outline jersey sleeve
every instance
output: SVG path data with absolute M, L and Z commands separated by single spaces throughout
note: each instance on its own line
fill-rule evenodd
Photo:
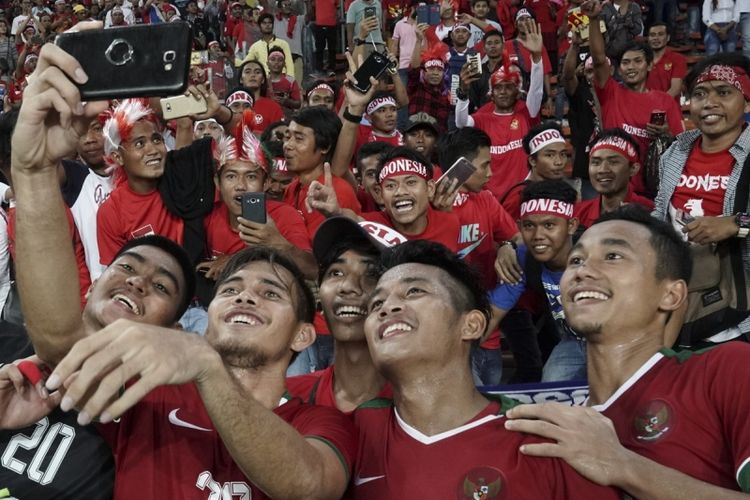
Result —
M 100 256 L 100 263 L 104 266 L 108 266 L 112 261 L 119 250 L 126 241 L 126 239 L 119 227 L 119 223 L 120 217 L 115 212 L 115 208 L 110 197 L 100 208 L 97 212 L 97 240 Z
M 750 357 L 750 345 L 733 342 L 717 348 L 715 353 L 707 353 L 704 355 L 713 355 L 706 376 L 707 383 L 706 398 L 713 402 L 712 406 L 718 411 L 725 442 L 728 447 L 734 463 L 735 476 L 742 491 L 750 493 L 750 427 L 747 423 L 747 418 L 750 413 L 750 365 L 746 362 Z
M 295 417 L 293 424 L 300 434 L 307 439 L 314 439 L 324 442 L 335 452 L 345 470 L 347 479 L 349 478 L 355 461 L 357 449 L 357 436 L 351 419 L 334 408 L 310 405 L 303 414 Z
M 354 190 L 350 184 L 344 180 L 339 178 L 334 178 L 334 187 L 339 204 L 341 208 L 347 208 L 352 210 L 358 214 L 361 212 L 361 206 Z
M 515 284 L 504 283 L 497 286 L 490 294 L 490 302 L 497 308 L 507 311 L 513 308 L 521 296 L 526 290 L 526 274 L 523 273 L 519 282 Z M 525 262 L 526 252 L 525 248 L 521 246 L 516 251 L 518 261 L 522 268 L 525 267 Z
M 687 73 L 687 62 L 685 58 L 678 54 L 675 54 L 676 57 L 673 58 L 673 73 L 672 77 L 677 78 L 684 79 Z
M 604 108 L 608 103 L 612 102 L 616 97 L 617 87 L 619 84 L 610 76 L 603 87 L 599 87 L 596 83 L 593 86 L 602 108 Z M 601 111 L 604 113 L 604 110 Z

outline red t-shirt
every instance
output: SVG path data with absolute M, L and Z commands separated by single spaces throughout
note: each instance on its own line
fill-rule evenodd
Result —
M 531 53 L 519 42 L 514 44 L 512 39 L 507 39 L 504 44 L 504 53 L 508 52 L 511 63 L 518 64 L 518 55 L 519 53 L 523 61 L 525 70 L 530 72 L 532 64 Z M 542 59 L 543 71 L 545 75 L 551 74 L 552 68 L 550 60 L 546 49 L 543 46 L 542 51 Z M 518 47 L 518 53 L 516 51 L 515 45 Z
M 531 121 L 527 108 L 525 106 L 511 114 L 485 113 L 475 113 L 472 117 L 474 121 L 474 126 L 488 134 L 491 139 L 491 165 L 492 175 L 486 187 L 497 199 L 504 194 L 509 188 L 525 179 L 528 174 L 527 157 L 522 145 L 523 138 L 529 130 Z
M 287 187 L 284 198 L 284 202 L 296 209 L 302 216 L 305 222 L 311 242 L 317 229 L 326 219 L 324 215 L 316 210 L 308 212 L 305 202 L 308 193 L 309 185 L 302 185 L 297 176 Z M 351 184 L 337 176 L 333 176 L 333 186 L 340 207 L 353 210 L 357 214 L 361 213 L 361 208 L 355 192 Z M 322 184 L 325 182 L 324 173 L 316 180 Z
M 620 441 L 625 447 L 666 467 L 672 468 L 694 478 L 726 489 L 750 491 L 750 428 L 747 424 L 747 417 L 750 412 L 750 373 L 747 361 L 750 357 L 750 346 L 742 342 L 731 342 L 711 349 L 690 353 L 686 351 L 676 353 L 668 349 L 663 349 L 650 358 L 606 403 L 593 407 L 611 419 Z
M 659 61 L 654 63 L 651 71 L 649 72 L 646 84 L 648 89 L 667 92 L 671 86 L 671 80 L 674 78 L 684 79 L 687 72 L 687 63 L 685 57 L 667 47 L 662 57 Z M 677 103 L 680 97 L 676 97 Z
M 247 247 L 246 243 L 239 238 L 239 233 L 233 230 L 229 222 L 229 212 L 227 206 L 221 201 L 216 203 L 212 212 L 203 220 L 206 231 L 208 252 L 212 256 L 231 255 Z M 266 203 L 268 216 L 272 219 L 282 236 L 290 243 L 304 251 L 311 252 L 311 246 L 303 218 L 295 209 L 284 203 L 268 199 Z
M 427 226 L 421 234 L 416 235 L 412 235 L 402 232 L 403 236 L 411 241 L 416 240 L 428 240 L 443 244 L 449 249 L 454 252 L 458 252 L 458 238 L 460 227 L 458 216 L 452 212 L 443 212 L 435 210 L 430 206 L 428 206 L 427 215 Z M 387 212 L 367 212 L 361 214 L 364 219 L 382 224 L 392 228 L 396 229 Z
M 592 199 L 581 201 L 576 204 L 574 210 L 574 215 L 578 220 L 580 224 L 586 227 L 590 227 L 601 215 L 601 195 Z M 648 198 L 635 194 L 629 189 L 622 203 L 634 203 L 639 204 L 645 207 L 650 211 L 654 209 L 654 202 Z
M 630 133 L 640 146 L 640 162 L 644 165 L 648 149 L 651 139 L 646 130 L 646 124 L 650 122 L 651 112 L 655 110 L 666 111 L 666 117 L 671 133 L 676 136 L 684 130 L 681 111 L 674 99 L 665 92 L 652 90 L 642 93 L 633 91 L 618 83 L 610 77 L 603 88 L 593 85 L 601 105 L 603 128 L 621 128 Z M 631 187 L 638 193 L 646 193 L 643 167 L 639 173 L 631 178 Z
M 316 371 L 312 373 L 288 378 L 286 382 L 288 391 L 293 397 L 297 397 L 310 404 L 336 408 L 336 401 L 334 391 L 334 365 L 331 365 L 324 369 Z M 389 383 L 385 383 L 376 398 L 392 398 L 392 389 Z M 351 415 L 354 412 L 343 412 L 347 415 Z
M 278 81 L 271 81 L 274 93 L 283 94 L 293 100 L 301 101 L 300 91 L 300 87 L 293 77 L 286 75 L 282 75 Z
M 386 136 L 375 134 L 372 127 L 368 125 L 359 125 L 357 140 L 354 154 L 356 157 L 356 153 L 362 145 L 371 142 L 384 142 L 394 146 L 402 146 L 404 143 L 402 133 L 395 129 L 391 136 Z
M 255 125 L 252 130 L 257 133 L 262 133 L 270 124 L 284 119 L 284 112 L 280 105 L 271 98 L 261 96 L 257 98 L 253 107 L 253 110 L 255 114 Z
M 233 460 L 214 427 L 194 384 L 163 386 L 156 389 L 122 416 L 119 423 L 98 426 L 102 435 L 112 448 L 115 459 L 115 498 L 162 499 L 177 499 L 220 498 L 225 490 L 231 498 L 267 499 L 266 495 L 253 485 Z M 304 437 L 320 439 L 336 451 L 345 467 L 351 467 L 356 449 L 356 437 L 349 418 L 330 408 L 305 404 L 299 398 L 294 398 L 274 409 L 274 413 L 293 427 Z
M 539 438 L 505 429 L 505 412 L 516 403 L 503 397 L 498 401 L 492 401 L 474 417 L 461 426 L 432 436 L 427 436 L 403 420 L 390 400 L 374 400 L 359 407 L 354 414 L 355 424 L 359 432 L 359 450 L 349 497 L 356 500 L 369 499 L 373 500 L 418 498 L 439 499 L 489 498 L 522 500 L 587 499 L 607 500 L 620 498 L 617 491 L 596 485 L 584 478 L 560 459 L 540 458 L 524 455 L 519 450 L 520 445 L 541 442 Z
M 339 2 L 336 0 L 318 0 L 314 3 L 315 9 L 315 24 L 319 26 L 336 26 L 338 22 L 337 10 Z
M 723 214 L 723 204 L 728 182 L 735 160 L 728 149 L 717 153 L 704 153 L 701 148 L 701 142 L 700 138 L 692 148 L 671 200 L 672 206 L 676 209 L 681 209 L 693 216 L 719 216 Z
M 183 219 L 174 215 L 169 212 L 163 202 L 159 191 L 155 190 L 147 194 L 140 194 L 132 191 L 126 182 L 121 182 L 112 192 L 107 200 L 102 204 L 97 213 L 97 240 L 99 248 L 101 264 L 107 266 L 112 262 L 114 256 L 127 241 L 139 237 L 154 234 L 164 236 L 182 245 L 184 224 Z

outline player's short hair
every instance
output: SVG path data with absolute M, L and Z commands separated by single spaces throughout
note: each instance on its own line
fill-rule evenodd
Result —
M 301 271 L 293 261 L 276 250 L 266 247 L 248 247 L 233 255 L 228 261 L 216 281 L 217 290 L 226 280 L 249 264 L 255 262 L 268 262 L 276 270 L 277 266 L 287 270 L 293 278 L 292 288 L 289 292 L 294 299 L 294 306 L 298 321 L 312 324 L 315 311 L 315 302 L 312 292 L 305 282 Z
M 574 188 L 563 180 L 541 180 L 543 181 L 533 182 L 528 184 L 521 193 L 522 203 L 534 199 L 551 199 L 560 201 L 571 204 L 575 203 L 577 199 L 577 194 Z
M 437 149 L 438 163 L 444 171 L 450 168 L 461 156 L 472 162 L 477 157 L 479 149 L 483 147 L 491 148 L 491 138 L 483 131 L 474 127 L 464 127 L 448 133 L 442 136 L 438 142 Z
M 666 33 L 669 37 L 671 35 L 671 31 L 669 26 L 667 23 L 659 21 L 660 22 L 655 22 L 650 25 L 646 33 L 647 35 L 649 34 L 651 29 L 655 27 L 663 27 L 666 29 Z
M 710 67 L 714 65 L 731 66 L 735 66 L 741 68 L 746 74 L 750 75 L 750 58 L 746 57 L 740 52 L 729 53 L 721 52 L 705 58 L 693 66 L 688 72 L 684 79 L 685 84 L 688 91 L 688 95 L 692 94 L 698 76 Z
M 319 262 L 319 267 L 318 284 L 322 283 L 326 273 L 331 266 L 341 255 L 350 250 L 362 255 L 372 257 L 377 261 L 381 254 L 380 250 L 367 240 L 360 236 L 343 236 L 340 241 L 333 244 L 328 250 Z
M 631 145 L 635 150 L 639 158 L 640 156 L 640 146 L 633 136 L 621 128 L 613 127 L 615 128 L 610 128 L 604 129 L 598 132 L 589 144 L 589 149 L 593 147 L 597 143 L 602 140 L 612 137 L 617 138 L 621 138 Z
M 522 143 L 523 148 L 527 155 L 534 156 L 538 153 L 530 154 L 530 141 L 539 134 L 547 130 L 554 129 L 564 136 L 561 126 L 553 120 L 546 120 L 531 128 L 523 138 Z
M 492 29 L 490 30 L 485 32 L 483 36 L 483 41 L 486 41 L 489 37 L 496 36 L 501 38 L 502 40 L 503 36 L 503 33 L 496 29 Z
M 265 12 L 260 14 L 257 21 L 258 25 L 259 25 L 264 21 L 270 19 L 273 24 L 274 22 L 274 15 L 269 12 Z
M 289 122 L 295 122 L 299 125 L 313 129 L 316 149 L 328 149 L 323 161 L 330 161 L 333 155 L 337 140 L 342 127 L 341 121 L 334 112 L 321 106 L 316 106 L 302 108 L 293 114 Z
M 182 316 L 187 309 L 195 294 L 196 284 L 195 268 L 190 258 L 185 249 L 171 239 L 158 235 L 149 235 L 130 240 L 123 245 L 117 252 L 112 260 L 113 262 L 124 253 L 132 249 L 143 246 L 149 246 L 157 248 L 165 252 L 176 260 L 182 272 L 185 288 L 179 291 L 180 299 L 179 306 L 174 319 L 175 322 Z
M 441 282 L 450 292 L 452 306 L 461 313 L 477 310 L 481 312 L 489 322 L 491 316 L 489 300 L 476 270 L 442 244 L 427 240 L 413 240 L 385 249 L 381 257 L 380 264 L 382 272 L 403 264 L 414 263 L 437 267 L 444 271 L 449 276 Z
M 621 61 L 625 53 L 632 51 L 641 52 L 643 53 L 646 60 L 647 64 L 651 64 L 654 58 L 653 51 L 649 45 L 644 43 L 633 40 L 626 43 L 626 44 L 619 54 L 618 61 Z
M 641 205 L 633 203 L 622 206 L 613 211 L 604 213 L 593 224 L 599 224 L 604 222 L 620 220 L 635 223 L 647 228 L 651 234 L 649 241 L 656 254 L 656 269 L 655 276 L 658 280 L 669 279 L 680 279 L 688 282 L 692 274 L 692 256 L 688 244 L 677 232 L 671 224 L 651 216 L 649 211 Z
M 422 154 L 412 149 L 405 146 L 396 146 L 384 152 L 381 157 L 377 170 L 376 177 L 379 179 L 382 170 L 385 164 L 389 161 L 396 158 L 404 158 L 419 162 L 425 166 L 428 178 L 431 179 L 433 176 L 433 168 L 431 162 Z
M 471 0 L 471 7 L 474 7 L 477 3 L 482 2 L 488 3 L 489 6 L 489 0 Z
M 386 152 L 393 148 L 392 144 L 380 141 L 374 141 L 363 144 L 358 151 L 356 160 L 358 168 L 360 165 L 362 160 L 369 157 L 377 155 L 379 161 Z

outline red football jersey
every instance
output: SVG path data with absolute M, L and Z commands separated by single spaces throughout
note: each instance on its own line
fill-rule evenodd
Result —
M 728 149 L 713 153 L 703 152 L 701 148 L 701 139 L 699 138 L 694 145 L 684 166 L 678 183 L 670 201 L 671 205 L 676 209 L 681 209 L 693 216 L 718 216 L 723 215 L 724 200 L 730 176 L 736 161 Z
M 667 47 L 664 53 L 659 61 L 654 63 L 651 71 L 649 71 L 646 84 L 648 89 L 667 92 L 671 86 L 671 80 L 674 78 L 684 79 L 687 72 L 687 63 L 685 57 L 681 54 Z M 679 102 L 679 96 L 675 99 Z
M 591 199 L 581 201 L 575 204 L 574 213 L 574 217 L 578 218 L 579 223 L 586 227 L 590 227 L 601 215 L 601 195 Z M 639 204 L 650 210 L 654 210 L 654 202 L 648 198 L 635 194 L 629 189 L 623 201 L 624 204 L 633 203 Z
M 286 382 L 289 394 L 311 404 L 336 408 L 336 401 L 334 393 L 334 365 L 331 365 L 326 368 L 312 373 L 288 378 Z M 389 383 L 385 383 L 378 395 L 377 398 L 392 398 L 392 389 Z M 348 415 L 354 412 L 343 412 Z
M 603 128 L 621 128 L 633 136 L 640 146 L 640 154 L 641 166 L 645 165 L 646 156 L 651 139 L 646 130 L 646 124 L 649 123 L 652 111 L 665 111 L 668 125 L 671 132 L 674 136 L 684 131 L 681 111 L 674 99 L 665 92 L 659 91 L 636 92 L 628 89 L 610 77 L 603 88 L 593 85 L 601 105 Z M 631 178 L 631 185 L 637 193 L 645 193 L 645 169 L 641 168 L 640 172 Z
M 97 239 L 99 248 L 101 265 L 108 266 L 124 243 L 135 238 L 148 235 L 159 235 L 167 237 L 181 245 L 183 241 L 184 220 L 168 212 L 163 202 L 159 190 L 155 190 L 147 194 L 140 194 L 131 190 L 126 182 L 121 182 L 112 192 L 107 200 L 102 204 L 97 213 Z
M 282 108 L 277 102 L 270 98 L 259 96 L 256 100 L 253 106 L 253 110 L 255 114 L 255 124 L 253 128 L 254 132 L 259 134 L 263 132 L 270 124 L 284 119 L 284 113 Z
M 208 253 L 212 256 L 231 255 L 247 247 L 247 245 L 231 227 L 229 221 L 229 213 L 226 205 L 222 202 L 217 202 L 211 214 L 205 218 L 204 223 L 206 229 Z M 267 213 L 274 223 L 282 236 L 290 243 L 304 251 L 312 252 L 310 241 L 304 221 L 300 214 L 293 207 L 275 200 L 267 199 L 266 203 Z
M 750 426 L 746 423 L 750 410 L 750 345 L 740 342 L 731 342 L 705 351 L 677 353 L 668 349 L 663 349 L 652 357 L 603 404 L 593 407 L 612 420 L 621 443 L 632 451 L 705 482 L 729 489 L 750 492 Z
M 443 244 L 449 249 L 454 252 L 458 252 L 458 240 L 460 225 L 458 217 L 452 212 L 442 212 L 434 210 L 431 206 L 428 206 L 427 213 L 427 226 L 422 233 L 415 235 L 400 233 L 409 240 L 428 240 Z M 382 224 L 392 228 L 396 229 L 393 223 L 386 212 L 367 212 L 361 214 L 364 219 Z
M 474 126 L 488 134 L 491 139 L 491 163 L 492 175 L 486 187 L 497 199 L 506 193 L 509 188 L 525 179 L 528 175 L 527 156 L 522 145 L 522 140 L 530 128 L 531 118 L 525 106 L 511 114 L 504 114 L 479 112 L 472 115 Z
M 116 466 L 115 498 L 144 500 L 153 499 L 184 499 L 231 498 L 264 499 L 268 497 L 250 482 L 233 460 L 213 426 L 195 385 L 188 384 L 179 386 L 164 386 L 156 389 L 123 416 L 118 424 L 99 425 L 102 435 L 112 446 Z M 350 468 L 355 451 L 356 440 L 350 419 L 339 412 L 330 408 L 307 405 L 296 397 L 276 408 L 273 412 L 306 437 L 318 439 L 332 447 L 342 460 L 342 466 Z
M 375 400 L 362 406 L 353 414 L 359 433 L 359 450 L 352 483 L 349 492 L 352 499 L 404 499 L 408 498 L 453 499 L 499 498 L 508 499 L 595 499 L 599 500 L 620 498 L 615 490 L 596 485 L 585 479 L 561 460 L 523 456 L 518 449 L 520 445 L 540 440 L 504 429 L 505 411 L 517 403 L 503 397 L 498 401 L 491 402 L 474 418 L 460 427 L 432 436 L 425 435 L 401 419 L 390 400 Z
M 316 210 L 308 211 L 305 202 L 308 193 L 309 185 L 302 185 L 297 176 L 286 188 L 284 199 L 284 203 L 290 205 L 301 214 L 305 222 L 310 240 L 312 240 L 317 229 L 326 219 L 324 215 Z M 358 214 L 361 212 L 361 207 L 353 187 L 345 180 L 334 175 L 332 179 L 338 202 L 340 207 L 350 209 Z M 325 182 L 325 175 L 321 174 L 317 181 L 324 185 Z

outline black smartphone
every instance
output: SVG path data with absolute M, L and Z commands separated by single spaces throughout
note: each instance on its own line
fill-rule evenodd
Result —
M 431 4 L 428 6 L 429 10 L 429 20 L 428 24 L 432 26 L 436 26 L 440 24 L 441 20 L 440 5 L 438 4 Z
M 429 24 L 429 6 L 426 4 L 419 4 L 416 9 L 417 16 L 416 19 L 418 24 Z
M 666 117 L 666 111 L 654 110 L 651 114 L 650 119 L 650 123 L 657 125 L 664 125 Z
M 242 194 L 242 218 L 258 223 L 264 224 L 267 222 L 266 209 L 266 194 L 263 192 L 246 192 Z
M 445 178 L 447 182 L 451 182 L 457 178 L 459 187 L 465 183 L 471 176 L 476 171 L 476 167 L 468 160 L 464 157 L 460 157 L 438 180 L 439 185 Z
M 78 85 L 82 101 L 88 101 L 134 97 L 167 97 L 183 93 L 187 87 L 191 55 L 191 31 L 189 25 L 183 22 L 174 22 L 64 33 L 57 36 L 54 43 L 76 58 L 90 79 L 84 84 Z
M 364 8 L 364 18 L 376 17 L 376 8 L 373 6 L 369 6 Z
M 363 94 L 368 92 L 371 86 L 370 77 L 371 76 L 378 80 L 389 67 L 391 63 L 389 59 L 384 54 L 374 51 L 370 55 L 353 75 L 357 82 L 351 86 Z

